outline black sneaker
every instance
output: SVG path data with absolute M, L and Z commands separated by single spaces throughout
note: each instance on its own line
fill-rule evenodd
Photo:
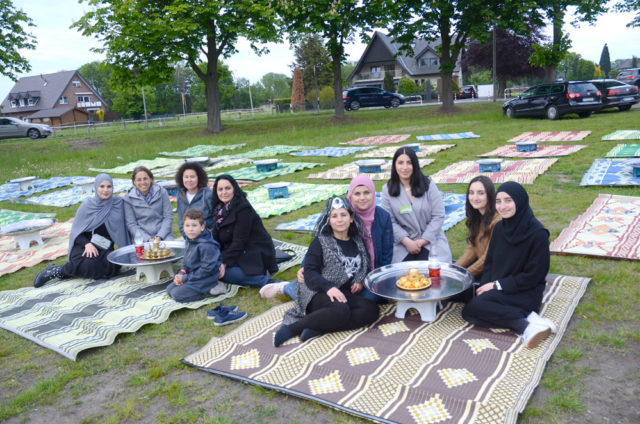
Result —
M 222 326 L 231 324 L 244 319 L 248 316 L 246 312 L 241 312 L 227 311 L 226 313 L 222 313 L 215 317 L 214 321 L 214 325 L 218 326 Z

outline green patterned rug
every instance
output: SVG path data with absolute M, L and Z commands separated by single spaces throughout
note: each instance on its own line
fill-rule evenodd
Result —
M 167 152 L 160 152 L 159 154 L 167 156 L 191 157 L 208 156 L 214 153 L 224 150 L 234 150 L 245 146 L 245 143 L 241 143 L 237 144 L 230 144 L 218 146 L 214 145 L 198 145 L 190 147 L 181 151 Z
M 241 158 L 250 158 L 271 157 L 282 154 L 298 151 L 306 150 L 315 148 L 312 146 L 290 145 L 272 145 L 246 152 L 237 154 L 233 154 L 230 156 Z
M 161 158 L 160 157 L 149 160 L 146 159 L 140 160 L 123 165 L 111 168 L 88 168 L 90 171 L 107 173 L 112 174 L 130 174 L 137 166 L 144 166 L 151 170 L 158 168 L 161 168 L 172 165 L 177 167 L 184 162 L 184 159 L 170 158 Z
M 335 196 L 339 196 L 345 194 L 348 190 L 348 184 L 322 184 L 292 183 L 288 188 L 289 194 L 289 198 L 281 198 L 270 200 L 268 196 L 268 189 L 262 187 L 252 190 L 247 193 L 247 197 L 258 214 L 262 218 L 267 218 L 271 216 L 284 214 L 298 209 L 316 202 L 320 202 Z
M 280 162 L 275 170 L 267 171 L 257 171 L 256 164 L 248 167 L 232 170 L 224 173 L 230 175 L 237 180 L 243 180 L 260 181 L 269 178 L 293 173 L 305 169 L 311 168 L 325 164 L 321 163 L 303 162 Z M 210 175 L 210 178 L 214 178 L 222 173 Z
M 18 222 L 27 220 L 45 218 L 50 217 L 54 217 L 56 213 L 33 213 L 18 211 L 4 209 L 0 209 L 0 227 L 6 225 Z
M 640 157 L 640 144 L 619 144 L 609 151 L 606 155 L 606 157 Z

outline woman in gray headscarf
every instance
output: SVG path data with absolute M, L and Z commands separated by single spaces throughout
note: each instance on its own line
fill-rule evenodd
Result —
M 120 267 L 108 261 L 106 256 L 115 249 L 114 244 L 120 247 L 129 245 L 129 238 L 125 224 L 123 202 L 122 198 L 113 196 L 113 180 L 106 174 L 99 174 L 94 181 L 95 196 L 84 201 L 77 211 L 69 236 L 69 245 L 68 262 L 62 266 L 53 264 L 49 265 L 34 278 L 34 287 L 40 287 L 53 278 L 81 277 L 96 279 L 113 276 L 119 271 Z

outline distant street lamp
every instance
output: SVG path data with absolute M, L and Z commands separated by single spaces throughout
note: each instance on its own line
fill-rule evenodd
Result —
M 142 93 L 143 105 L 144 113 L 145 127 L 148 127 L 147 112 L 146 102 L 144 86 L 143 84 L 141 88 Z M 138 77 L 140 70 L 137 68 L 132 71 L 135 73 L 136 77 Z
M 250 102 L 252 118 L 254 115 L 253 105 L 252 98 L 251 87 L 251 83 L 249 80 L 249 90 Z
M 317 78 L 316 71 L 316 64 L 314 64 L 313 67 L 314 81 L 315 85 L 316 99 L 316 106 L 317 114 L 319 114 L 320 107 L 319 102 L 319 95 Z

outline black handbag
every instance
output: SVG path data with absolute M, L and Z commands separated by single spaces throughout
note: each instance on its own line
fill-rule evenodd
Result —
M 279 263 L 286 262 L 290 260 L 294 257 L 295 257 L 295 251 L 294 251 L 290 249 L 280 249 L 276 248 L 275 250 L 276 254 L 275 259 L 276 257 L 276 263 Z

